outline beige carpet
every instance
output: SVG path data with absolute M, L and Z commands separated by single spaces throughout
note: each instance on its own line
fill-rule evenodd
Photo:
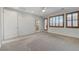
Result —
M 79 39 L 75 38 L 68 37 L 60 35 L 43 32 L 39 32 L 41 33 L 37 33 L 29 36 L 29 38 L 27 38 L 16 41 L 9 43 L 3 44 L 1 48 L 0 47 L 0 51 L 74 51 L 75 49 L 75 51 L 79 50 Z

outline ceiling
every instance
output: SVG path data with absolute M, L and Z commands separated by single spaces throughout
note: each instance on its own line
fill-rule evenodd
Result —
M 46 12 L 43 13 L 43 11 L 42 13 L 43 7 L 28 7 L 24 8 L 21 9 L 23 9 L 27 12 L 35 14 L 35 15 L 44 16 L 57 11 L 58 10 L 62 9 L 58 7 L 59 8 L 52 7 L 54 8 L 50 7 L 46 7 Z
M 13 7 L 13 8 L 24 12 L 31 13 L 35 15 L 42 16 L 46 16 L 52 13 L 55 13 L 56 12 L 65 10 L 70 11 L 75 10 L 79 10 L 79 8 L 77 7 Z M 43 8 L 46 8 L 45 11 L 46 9 L 46 12 L 42 12 Z

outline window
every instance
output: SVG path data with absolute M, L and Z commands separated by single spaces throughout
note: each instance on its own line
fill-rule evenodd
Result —
M 64 15 L 60 15 L 56 16 L 50 17 L 49 22 L 49 26 L 52 27 L 64 27 Z
M 73 12 L 75 13 L 68 13 L 67 16 L 66 27 L 71 28 L 78 28 L 79 26 L 79 22 L 78 15 L 79 13 L 77 12 Z

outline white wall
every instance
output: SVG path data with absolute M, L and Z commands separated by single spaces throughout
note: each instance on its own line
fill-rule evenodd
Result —
M 71 29 L 67 28 L 50 28 L 49 27 L 48 32 L 53 33 L 64 35 L 74 37 L 79 38 L 79 29 L 75 29 L 69 28 Z
M 1 7 L 0 9 L 0 47 L 1 47 L 2 35 L 1 23 Z
M 4 8 L 2 8 L 1 13 L 1 24 L 2 28 L 1 26 L 2 34 L 2 39 L 4 40 L 9 39 L 14 37 L 26 35 L 30 34 L 35 33 L 35 22 L 37 16 L 38 18 L 40 21 L 41 22 L 43 20 L 42 17 L 31 14 L 18 11 L 11 9 L 6 8 L 8 9 Z M 41 29 L 44 27 L 41 25 L 42 23 L 44 22 L 40 23 L 40 29 Z
M 79 28 L 66 28 L 66 13 L 69 12 L 76 11 L 72 9 L 73 10 L 69 10 L 65 11 L 67 10 L 57 12 L 57 13 L 52 14 L 48 16 L 49 19 L 49 16 L 53 16 L 61 14 L 64 14 L 64 26 L 65 24 L 64 28 L 58 28 L 52 27 L 48 27 L 48 32 L 53 33 L 64 35 L 68 36 L 73 37 L 79 38 Z M 75 9 L 78 11 L 79 9 Z M 49 22 L 48 21 L 48 23 L 49 23 Z

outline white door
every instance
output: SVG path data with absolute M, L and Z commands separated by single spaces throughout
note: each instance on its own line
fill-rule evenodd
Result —
M 31 34 L 35 32 L 35 21 L 34 17 L 30 16 L 32 15 L 24 14 L 19 14 L 18 17 L 19 21 L 18 19 L 19 25 L 19 34 L 20 36 L 25 35 Z
M 6 9 L 4 9 L 4 21 L 3 25 L 4 23 L 3 29 L 4 27 L 4 39 L 7 39 L 12 38 L 17 36 L 17 12 L 15 11 L 10 10 Z

